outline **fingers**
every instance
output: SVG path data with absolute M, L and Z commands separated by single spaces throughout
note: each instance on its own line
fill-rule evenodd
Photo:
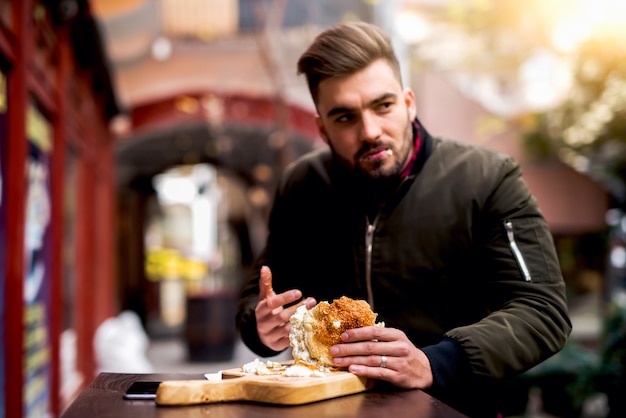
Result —
M 345 342 L 372 341 L 393 341 L 405 338 L 405 334 L 396 329 L 377 326 L 368 326 L 366 327 L 356 328 L 348 330 L 341 335 L 342 341 Z
M 290 318 L 295 312 L 298 306 L 302 305 L 304 302 L 299 303 L 288 307 L 283 307 L 283 301 L 290 301 L 288 302 L 284 302 L 285 304 L 298 299 L 298 297 L 292 298 L 293 296 L 283 294 L 274 296 L 263 301 L 258 304 L 256 310 L 257 322 L 260 326 L 263 323 L 268 328 L 278 327 L 288 323 Z
M 391 350 L 395 350 L 396 344 L 392 343 L 385 343 L 373 341 L 368 341 L 364 342 L 360 342 L 340 344 L 334 346 L 330 348 L 330 355 L 336 359 L 342 358 L 346 359 L 350 358 L 350 361 L 375 355 L 377 356 L 394 354 Z
M 349 371 L 359 376 L 387 381 L 399 387 L 427 389 L 432 385 L 433 379 L 429 361 L 424 352 L 413 345 L 402 331 L 392 328 L 364 327 L 349 330 L 342 334 L 342 343 L 330 348 L 330 353 L 336 366 L 341 367 L 347 367 Z
M 431 387 L 433 383 L 433 376 L 429 361 L 424 353 L 416 348 L 404 356 L 387 355 L 353 356 L 343 367 L 348 367 L 348 370 L 356 375 L 374 379 L 387 381 L 398 387 L 410 389 L 427 389 Z
M 260 272 L 259 289 L 259 299 L 262 303 L 264 300 L 267 307 L 271 310 L 273 314 L 277 314 L 282 311 L 282 307 L 293 303 L 302 298 L 302 292 L 295 289 L 278 294 L 275 293 L 272 283 L 272 274 L 270 268 L 267 266 L 262 266 Z M 315 305 L 315 299 L 310 298 L 303 302 L 299 303 L 289 310 L 289 317 L 300 304 L 307 303 L 307 309 L 313 300 L 313 303 L 311 307 Z
M 315 298 L 310 297 L 306 299 L 305 302 L 307 309 L 311 309 L 316 306 L 317 302 Z
M 369 367 L 380 367 L 383 365 L 388 369 L 393 369 L 394 364 L 397 364 L 393 357 L 401 358 L 408 355 L 410 351 L 407 347 L 412 346 L 403 332 L 395 329 L 371 326 L 369 327 L 356 328 L 344 332 L 341 336 L 343 342 L 330 348 L 330 353 L 334 360 L 336 365 L 342 367 L 353 365 L 361 365 Z M 382 355 L 386 356 L 386 362 L 382 361 Z
M 305 301 L 296 302 L 302 298 L 302 292 L 298 290 L 289 290 L 276 295 L 272 285 L 272 274 L 269 266 L 262 266 L 260 270 L 259 287 L 259 301 L 255 309 L 255 313 L 257 321 L 257 330 L 262 343 L 270 348 L 279 351 L 289 346 L 289 335 L 290 326 L 289 319 L 293 314 L 299 305 L 305 304 Z
M 258 304 L 255 310 L 257 321 L 257 332 L 262 343 L 268 347 L 276 351 L 280 351 L 289 346 L 289 332 L 290 328 L 289 317 L 289 312 L 280 306 L 276 308 L 272 309 L 267 306 L 267 298 Z
M 394 370 L 394 365 L 396 362 L 393 355 L 384 355 L 374 354 L 372 355 L 355 356 L 345 357 L 338 357 L 334 359 L 336 366 L 340 367 L 344 367 L 354 365 L 360 365 L 370 367 L 375 367 L 386 368 L 390 370 Z M 385 357 L 384 362 L 383 360 L 383 356 Z
M 302 292 L 298 290 L 292 289 L 277 295 L 275 294 L 267 298 L 267 305 L 272 309 L 278 308 L 287 305 L 291 304 L 297 301 L 302 298 Z M 301 302 L 297 305 L 293 305 L 292 307 L 291 313 L 295 312 L 298 305 L 299 305 L 305 302 Z
M 346 368 L 352 373 L 356 375 L 374 379 L 387 381 L 399 387 L 410 388 L 415 388 L 419 384 L 412 373 L 419 372 L 408 367 L 409 362 L 408 357 L 395 354 L 396 347 L 394 347 L 394 343 L 387 343 L 371 342 L 378 347 L 377 354 L 364 354 L 360 352 L 358 355 L 349 355 L 345 357 L 334 357 L 334 363 L 337 367 Z M 364 343 L 352 343 L 344 345 L 361 345 Z M 372 351 L 371 347 L 365 351 Z
M 259 296 L 261 300 L 266 298 L 271 295 L 275 294 L 272 287 L 272 274 L 270 268 L 267 266 L 262 266 L 260 272 L 260 280 L 259 287 L 260 289 Z

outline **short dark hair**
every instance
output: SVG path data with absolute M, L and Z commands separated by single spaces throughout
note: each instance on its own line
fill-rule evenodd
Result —
M 317 92 L 320 82 L 327 78 L 352 74 L 363 69 L 378 59 L 384 59 L 390 64 L 400 83 L 402 83 L 400 66 L 390 39 L 378 26 L 364 22 L 344 22 L 333 26 L 318 34 L 310 46 L 300 57 L 297 64 L 297 73 L 305 75 L 310 93 L 314 101 L 317 102 Z

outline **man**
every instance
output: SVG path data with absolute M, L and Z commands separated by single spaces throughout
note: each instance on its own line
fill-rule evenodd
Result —
M 268 241 L 258 261 L 255 273 L 244 285 L 237 320 L 244 343 L 259 355 L 270 357 L 288 348 L 289 317 L 301 303 L 310 308 L 322 300 L 331 301 L 343 295 L 367 300 L 386 327 L 367 327 L 351 330 L 342 335 L 343 343 L 330 348 L 335 364 L 361 376 L 384 381 L 400 388 L 421 388 L 471 416 L 495 416 L 498 411 L 496 390 L 505 379 L 516 376 L 561 350 L 571 330 L 566 305 L 564 284 L 548 227 L 521 177 L 519 166 L 510 158 L 472 145 L 431 137 L 416 117 L 415 93 L 402 85 L 400 68 L 388 37 L 377 27 L 364 23 L 344 23 L 322 32 L 298 61 L 298 72 L 305 75 L 316 108 L 319 133 L 329 147 L 305 156 L 290 166 L 278 188 L 270 217 Z

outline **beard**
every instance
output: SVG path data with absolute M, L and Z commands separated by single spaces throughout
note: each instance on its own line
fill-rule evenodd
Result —
M 412 123 L 407 116 L 406 126 L 401 141 L 397 144 L 393 142 L 389 143 L 378 141 L 371 143 L 367 142 L 359 149 L 353 158 L 354 164 L 353 173 L 358 177 L 374 181 L 378 180 L 383 181 L 399 178 L 409 159 L 414 148 L 413 141 L 414 136 Z M 372 150 L 380 147 L 384 147 L 389 149 L 392 153 L 390 157 L 393 159 L 391 165 L 385 165 L 389 159 L 381 159 L 368 163 L 364 163 L 361 158 Z
M 389 143 L 382 141 L 377 141 L 373 143 L 365 143 L 355 154 L 352 161 L 348 161 L 340 156 L 333 148 L 332 141 L 327 141 L 335 160 L 350 171 L 353 187 L 351 191 L 355 196 L 357 201 L 361 201 L 372 215 L 376 211 L 380 202 L 384 200 L 395 191 L 402 181 L 402 173 L 414 149 L 414 135 L 412 121 L 407 117 L 407 123 L 401 141 L 397 144 L 393 142 Z M 378 147 L 385 147 L 392 151 L 392 164 L 385 165 L 385 159 L 367 164 L 361 161 L 361 157 L 371 150 Z
M 364 165 L 359 163 L 360 160 L 357 159 L 357 163 L 354 168 L 355 173 L 365 178 L 368 178 L 372 180 L 378 180 L 391 179 L 399 176 L 408 158 L 408 154 L 399 158 L 395 158 L 391 167 L 387 167 L 383 164 L 386 162 L 379 160 L 375 161 L 366 168 Z M 383 146 L 386 144 L 380 142 L 370 144 L 359 152 L 359 156 L 369 152 L 370 149 Z M 392 151 L 393 155 L 397 155 L 397 151 L 391 146 L 388 149 Z

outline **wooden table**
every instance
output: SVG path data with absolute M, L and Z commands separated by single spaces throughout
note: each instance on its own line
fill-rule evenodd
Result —
M 152 401 L 131 401 L 123 399 L 123 393 L 132 382 L 138 380 L 153 380 L 157 381 L 172 380 L 205 379 L 202 374 L 137 374 L 101 373 L 78 397 L 60 417 L 65 418 L 194 418 L 198 417 L 225 418 L 241 417 L 252 418 L 256 417 L 263 418 L 342 417 L 377 418 L 383 416 L 397 418 L 413 417 L 446 418 L 464 418 L 464 415 L 420 390 L 398 391 L 385 391 L 371 390 L 363 393 L 297 406 L 285 406 L 246 402 L 221 403 L 179 407 L 165 406 L 158 406 Z

